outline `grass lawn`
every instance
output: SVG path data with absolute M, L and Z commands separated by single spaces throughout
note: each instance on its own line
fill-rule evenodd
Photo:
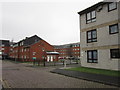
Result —
M 107 70 L 101 69 L 97 69 L 84 67 L 78 67 L 74 68 L 66 69 L 67 70 L 71 70 L 83 72 L 93 73 L 97 74 L 101 74 L 111 76 L 120 76 L 120 71 Z

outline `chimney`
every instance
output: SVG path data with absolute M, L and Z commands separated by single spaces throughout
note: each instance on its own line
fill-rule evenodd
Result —
M 24 38 L 27 39 L 28 39 L 28 37 Z

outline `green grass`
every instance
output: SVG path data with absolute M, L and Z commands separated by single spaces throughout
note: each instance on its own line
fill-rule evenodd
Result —
M 84 67 L 76 67 L 78 68 L 73 68 L 67 69 L 65 70 L 70 70 L 83 72 L 92 73 L 105 75 L 112 76 L 118 76 L 116 77 L 120 76 L 120 71 L 107 70 L 101 69 L 97 69 Z

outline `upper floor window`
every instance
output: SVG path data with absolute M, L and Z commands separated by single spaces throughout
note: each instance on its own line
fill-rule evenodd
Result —
M 98 61 L 97 54 L 97 50 L 88 50 L 87 53 L 87 62 L 90 63 L 97 63 Z
M 120 58 L 120 49 L 110 49 L 111 57 L 112 58 Z
M 115 25 L 110 25 L 109 28 L 109 32 L 110 34 L 114 34 L 119 32 L 118 24 L 113 24 Z
M 5 50 L 5 48 L 0 49 L 3 50 Z
M 111 2 L 113 3 L 109 3 L 108 6 L 108 11 L 111 11 L 117 9 L 117 3 L 115 2 Z
M 26 53 L 26 48 L 24 50 Z
M 87 41 L 88 43 L 92 42 L 96 42 L 97 40 L 97 33 L 96 28 L 95 30 L 87 31 Z
M 3 47 L 6 45 L 2 44 L 2 48 Z
M 86 23 L 89 23 L 97 21 L 96 20 L 96 11 L 92 11 L 86 14 Z
M 23 52 L 23 48 L 21 51 Z

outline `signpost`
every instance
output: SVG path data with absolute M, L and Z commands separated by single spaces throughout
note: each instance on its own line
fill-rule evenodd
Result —
M 31 58 L 34 60 L 33 63 L 34 66 L 35 64 L 36 57 Z
M 66 60 L 64 58 L 64 68 L 66 68 Z

